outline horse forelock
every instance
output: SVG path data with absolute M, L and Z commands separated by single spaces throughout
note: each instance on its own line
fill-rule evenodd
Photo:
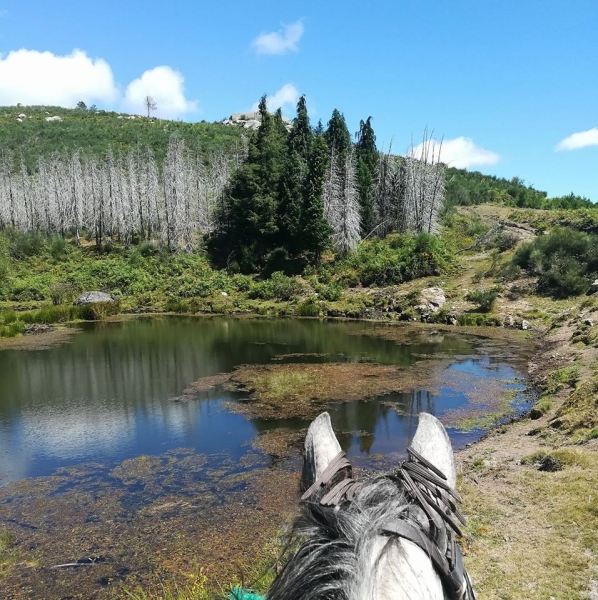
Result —
M 291 532 L 301 545 L 288 562 L 269 590 L 267 600 L 386 600 L 434 598 L 431 589 L 438 589 L 439 583 L 428 558 L 410 542 L 402 542 L 396 538 L 379 535 L 386 524 L 398 518 L 414 519 L 414 508 L 396 484 L 387 478 L 378 478 L 367 484 L 348 506 L 332 508 L 320 505 L 318 494 L 306 503 Z M 428 564 L 420 569 L 422 559 Z M 429 581 L 421 574 L 427 573 Z

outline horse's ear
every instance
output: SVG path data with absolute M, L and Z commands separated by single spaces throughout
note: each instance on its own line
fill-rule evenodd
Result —
M 423 412 L 419 414 L 419 423 L 414 437 L 411 444 L 412 448 L 441 471 L 447 478 L 447 483 L 454 489 L 456 486 L 456 468 L 453 451 L 449 438 L 443 425 L 437 418 L 430 414 Z
M 330 417 L 328 413 L 324 412 L 319 415 L 310 425 L 305 440 L 305 449 L 303 469 L 303 482 L 304 489 L 309 488 L 322 473 L 333 459 L 341 452 L 341 448 L 332 428 Z

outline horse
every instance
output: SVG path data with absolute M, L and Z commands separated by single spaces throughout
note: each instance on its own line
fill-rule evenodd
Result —
M 329 414 L 324 411 L 310 424 L 305 440 L 302 480 L 302 510 L 291 530 L 293 538 L 297 540 L 297 548 L 275 579 L 266 595 L 267 600 L 476 600 L 471 580 L 463 565 L 462 554 L 456 540 L 465 521 L 457 506 L 461 499 L 456 491 L 456 466 L 448 435 L 439 420 L 427 413 L 420 413 L 417 429 L 408 451 L 408 458 L 393 472 L 360 482 L 352 478 L 352 468 L 333 431 Z

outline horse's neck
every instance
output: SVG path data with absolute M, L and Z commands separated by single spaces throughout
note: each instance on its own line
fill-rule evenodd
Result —
M 362 548 L 359 564 L 360 575 L 356 581 L 356 588 L 351 596 L 357 600 L 444 600 L 444 595 L 441 582 L 430 560 L 423 550 L 408 540 L 400 540 L 385 548 L 389 541 L 388 537 L 378 535 L 373 539 L 369 548 Z

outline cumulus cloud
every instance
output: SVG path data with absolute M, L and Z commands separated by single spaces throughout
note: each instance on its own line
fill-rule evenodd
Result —
M 78 101 L 112 103 L 118 99 L 118 91 L 110 65 L 102 59 L 92 59 L 79 49 L 74 49 L 70 55 L 58 56 L 48 52 L 23 49 L 10 52 L 6 57 L 0 56 L 0 105 L 27 104 L 44 104 L 70 107 L 75 105 Z
M 275 32 L 263 33 L 259 35 L 253 40 L 252 45 L 257 54 L 276 55 L 282 55 L 291 51 L 298 52 L 298 44 L 304 32 L 304 27 L 302 19 L 288 25 L 282 30 Z
M 494 165 L 500 161 L 500 155 L 491 151 L 478 147 L 471 138 L 461 136 L 450 140 L 443 140 L 440 148 L 440 142 L 432 139 L 427 142 L 430 146 L 429 151 L 434 145 L 436 154 L 440 149 L 440 161 L 452 167 L 461 168 L 468 168 L 473 166 Z M 422 156 L 424 149 L 423 143 L 415 147 L 411 154 L 416 157 Z
M 585 147 L 598 145 L 598 128 L 593 128 L 589 130 L 575 133 L 562 140 L 555 148 L 556 151 L 581 149 Z
M 156 116 L 175 119 L 196 110 L 197 102 L 188 100 L 185 95 L 184 79 L 181 73 L 167 66 L 160 66 L 145 72 L 127 86 L 124 96 L 120 92 L 109 64 L 103 59 L 92 59 L 82 50 L 74 49 L 71 54 L 60 56 L 49 52 L 21 49 L 0 57 L 0 105 L 28 104 L 33 105 L 46 104 L 73 108 L 80 100 L 90 105 L 96 103 L 106 108 L 122 109 L 143 115 L 143 99 L 148 95 L 153 97 L 157 104 Z
M 294 108 L 299 100 L 299 93 L 296 87 L 290 83 L 284 85 L 277 91 L 273 94 L 267 96 L 267 107 L 270 112 L 274 112 L 280 107 L 284 112 L 286 108 Z M 257 111 L 259 103 L 257 101 L 252 107 L 251 111 Z
M 127 110 L 138 113 L 143 113 L 144 100 L 147 96 L 151 96 L 157 104 L 157 109 L 154 114 L 162 118 L 177 118 L 197 109 L 197 102 L 186 100 L 184 86 L 184 79 L 181 73 L 167 66 L 160 66 L 144 72 L 141 77 L 136 79 L 129 84 L 125 92 L 124 105 Z

